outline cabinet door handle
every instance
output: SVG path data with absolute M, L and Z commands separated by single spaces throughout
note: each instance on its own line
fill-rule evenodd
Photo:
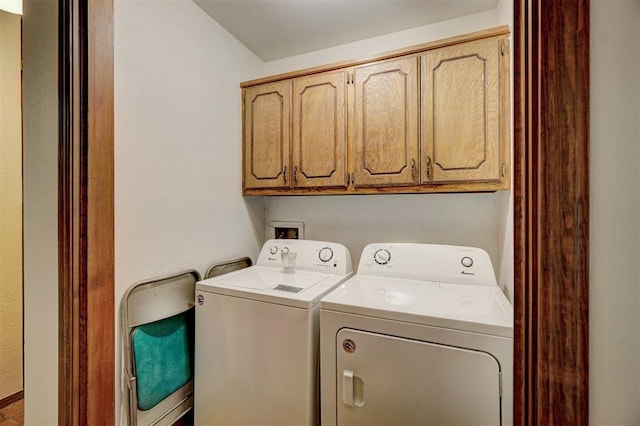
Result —
M 294 166 L 293 177 L 293 183 L 295 187 L 297 184 L 297 166 L 298 165 Z
M 412 159 L 411 162 L 411 174 L 412 180 L 415 180 L 415 159 Z
M 284 182 L 286 185 L 287 181 L 287 168 L 285 164 L 283 171 L 283 176 Z
M 426 171 L 427 179 L 431 180 L 431 160 L 430 156 L 427 156 L 426 159 Z

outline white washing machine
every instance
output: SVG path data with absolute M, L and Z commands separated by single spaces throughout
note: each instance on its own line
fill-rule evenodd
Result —
M 319 408 L 318 382 L 319 340 L 319 300 L 352 275 L 352 266 L 349 250 L 341 244 L 307 240 L 269 240 L 264 244 L 255 266 L 198 282 L 196 288 L 195 374 L 194 409 L 195 425 L 312 425 L 317 423 Z M 296 264 L 291 274 L 283 271 L 282 252 L 297 253 Z
M 420 244 L 371 244 L 364 248 L 356 274 L 321 300 L 321 419 L 323 425 L 502 425 L 512 424 L 512 356 L 513 318 L 512 307 L 497 284 L 490 258 L 484 250 L 477 248 Z

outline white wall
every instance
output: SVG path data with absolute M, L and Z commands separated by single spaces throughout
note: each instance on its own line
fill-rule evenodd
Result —
M 434 194 L 422 195 L 400 194 L 378 195 L 303 196 L 289 197 L 267 197 L 266 202 L 266 221 L 301 221 L 305 223 L 305 238 L 339 242 L 349 247 L 356 268 L 362 250 L 366 244 L 374 242 L 426 242 L 440 244 L 469 245 L 483 248 L 495 257 L 498 247 L 497 199 L 494 194 L 466 194 L 466 198 L 456 194 Z
M 591 60 L 590 193 L 590 368 L 589 376 L 590 396 L 590 424 L 595 425 L 623 425 L 640 424 L 640 215 L 640 175 L 638 168 L 640 152 L 640 4 L 637 0 L 593 0 L 591 4 Z
M 351 196 L 266 197 L 266 222 L 276 220 L 305 222 L 305 238 L 334 240 L 349 246 L 355 266 L 365 243 L 380 241 L 444 243 L 482 247 L 489 252 L 501 284 L 510 298 L 513 293 L 513 263 L 512 254 L 513 240 L 510 190 L 487 194 L 446 194 Z M 496 9 L 447 21 L 280 60 L 265 63 L 265 76 L 319 65 L 373 55 L 422 43 L 511 23 L 512 19 L 512 2 L 502 0 Z M 503 260 L 503 251 L 508 254 Z
M 239 83 L 261 73 L 262 62 L 230 35 L 190 0 L 154 1 L 115 0 L 115 247 L 116 303 L 120 303 L 123 293 L 137 281 L 192 268 L 203 274 L 212 262 L 249 255 L 255 259 L 264 231 L 262 198 L 243 199 L 241 195 L 241 97 Z M 117 424 L 125 423 L 126 415 L 118 408 L 123 394 L 117 393 L 116 410 Z M 116 383 L 120 382 L 120 363 L 118 357 Z M 119 340 L 115 351 L 120 354 L 121 348 Z
M 0 207 L 0 328 L 0 379 L 0 400 L 23 390 L 22 369 L 22 216 L 22 182 L 21 95 L 21 16 L 5 12 L 0 10 Z
M 58 48 L 58 1 L 25 0 L 23 22 L 23 123 L 24 255 L 24 366 L 25 425 L 57 425 L 58 381 L 58 282 L 57 230 L 58 102 L 57 52 Z
M 512 2 L 505 0 L 501 0 L 496 9 L 470 15 L 441 22 L 347 44 L 265 63 L 264 75 L 271 75 L 331 63 L 372 56 L 392 50 L 403 48 L 445 38 L 502 25 L 512 25 L 512 19 L 510 13 Z

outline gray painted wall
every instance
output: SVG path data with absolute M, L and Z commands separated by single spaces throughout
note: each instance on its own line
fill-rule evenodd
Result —
M 640 159 L 640 3 L 636 0 L 595 0 L 590 3 L 591 11 L 590 188 L 590 372 L 590 424 L 595 425 L 640 425 L 640 174 L 638 166 Z
M 24 242 L 24 365 L 25 425 L 57 425 L 58 399 L 58 282 L 57 229 L 58 103 L 58 72 L 43 72 L 43 70 L 57 70 L 58 28 L 58 1 L 25 0 L 24 4 L 23 29 L 23 108 L 24 132 L 23 136 Z

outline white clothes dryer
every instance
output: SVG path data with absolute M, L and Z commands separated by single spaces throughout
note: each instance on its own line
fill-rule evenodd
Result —
M 321 419 L 323 425 L 502 425 L 512 424 L 512 360 L 513 314 L 511 305 L 497 284 L 490 258 L 484 250 L 478 248 L 421 244 L 371 244 L 364 248 L 356 274 L 321 300 Z
M 319 302 L 321 298 L 353 274 L 349 250 L 341 244 L 307 240 L 269 240 L 264 245 L 254 266 L 198 282 L 196 286 L 194 404 L 195 425 L 315 425 L 319 416 L 318 374 L 319 351 Z M 298 253 L 292 273 L 283 269 L 283 253 Z

